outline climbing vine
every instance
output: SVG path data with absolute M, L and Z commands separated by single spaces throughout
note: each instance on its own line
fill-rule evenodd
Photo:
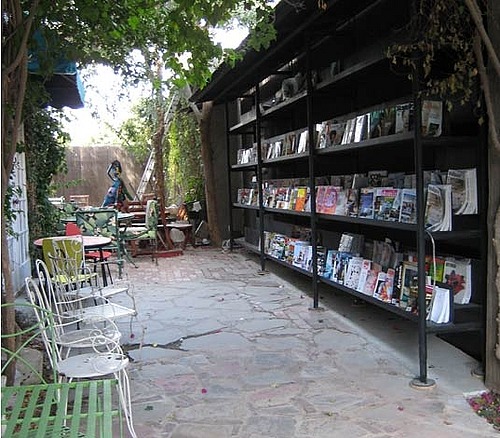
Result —
M 27 186 L 29 229 L 31 239 L 55 234 L 59 220 L 59 210 L 50 203 L 48 198 L 53 195 L 54 189 L 52 185 L 52 179 L 54 175 L 66 171 L 65 150 L 65 143 L 69 140 L 69 136 L 61 130 L 61 126 L 56 110 L 51 110 L 42 107 L 45 95 L 38 82 L 34 80 L 28 82 L 27 96 L 24 109 L 25 113 L 25 145 L 27 176 Z
M 455 104 L 464 104 L 478 98 L 477 90 L 478 70 L 473 45 L 473 39 L 475 32 L 475 25 L 471 17 L 470 12 L 462 0 L 420 0 L 412 19 L 407 34 L 407 40 L 391 46 L 388 53 L 395 68 L 402 67 L 408 67 L 409 75 L 418 62 L 422 72 L 421 81 L 421 87 L 426 93 L 443 99 L 450 111 Z
M 168 193 L 170 194 L 169 201 L 177 204 L 204 199 L 204 183 L 203 168 L 201 156 L 201 144 L 198 124 L 193 114 L 182 111 L 178 111 L 175 115 L 169 132 L 168 139 L 170 151 L 168 159 L 167 170 L 167 174 L 171 177 L 167 181 Z

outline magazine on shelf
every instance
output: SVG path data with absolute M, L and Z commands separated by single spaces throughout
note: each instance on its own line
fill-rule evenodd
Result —
M 367 295 L 372 296 L 375 291 L 380 270 L 381 269 L 373 268 L 368 271 L 366 278 L 364 286 L 362 292 L 363 293 Z
M 389 187 L 383 187 L 375 189 L 374 210 L 374 219 L 378 220 L 389 221 L 394 221 L 399 219 L 399 216 L 396 218 L 393 213 L 393 207 L 395 202 L 398 197 L 400 190 Z
M 359 190 L 357 189 L 352 189 L 350 188 L 345 191 L 346 195 L 346 202 L 345 215 L 351 217 L 357 217 L 358 215 L 359 197 Z
M 470 259 L 461 259 L 447 258 L 445 262 L 443 275 L 445 283 L 451 287 L 453 295 L 454 302 L 458 304 L 467 304 L 470 302 L 471 294 L 471 277 L 472 271 Z
M 298 187 L 297 190 L 296 200 L 295 203 L 295 208 L 294 206 L 295 211 L 304 211 L 307 193 L 307 187 Z
M 369 114 L 364 114 L 356 117 L 356 122 L 354 134 L 353 142 L 357 143 L 367 139 L 368 137 L 368 124 Z
M 309 131 L 305 130 L 301 132 L 299 136 L 299 140 L 297 149 L 297 153 L 303 153 L 307 151 L 308 149 L 308 132 Z
M 349 261 L 345 278 L 344 285 L 352 289 L 356 289 L 359 283 L 360 276 L 363 263 L 363 257 L 352 257 Z
M 401 198 L 401 205 L 399 218 L 399 222 L 412 224 L 416 223 L 416 189 L 402 189 Z
M 342 141 L 342 137 L 343 137 L 346 125 L 346 122 L 341 122 L 333 121 L 331 125 L 330 132 L 330 144 L 333 146 L 340 145 Z
M 321 185 L 316 187 L 316 200 L 315 198 L 316 204 L 316 212 L 319 213 L 323 213 L 323 207 L 325 195 L 329 186 L 323 185 Z
M 382 185 L 382 181 L 386 178 L 388 174 L 387 170 L 372 170 L 374 171 L 369 171 L 367 175 L 368 177 L 368 186 L 371 187 L 381 187 Z
M 382 134 L 382 126 L 383 110 L 375 110 L 370 113 L 370 116 L 368 121 L 369 123 L 369 138 L 376 138 L 381 136 Z
M 333 273 L 333 267 L 335 258 L 337 251 L 332 249 L 328 249 L 325 262 L 325 268 L 323 273 L 323 277 L 330 280 Z
M 431 232 L 438 231 L 451 231 L 452 227 L 451 192 L 451 185 L 441 185 L 429 184 L 427 188 L 427 195 L 425 211 L 425 226 L 426 230 Z
M 442 101 L 424 100 L 422 102 L 422 135 L 436 137 L 441 135 L 442 129 L 442 118 L 443 108 Z
M 333 215 L 336 211 L 338 194 L 339 188 L 332 186 L 325 186 L 321 204 L 317 204 L 317 211 L 325 214 L 329 214 Z
M 344 284 L 345 279 L 349 262 L 352 257 L 353 257 L 350 253 L 338 251 L 335 255 L 332 275 L 331 279 L 336 282 L 341 283 L 339 284 Z
M 331 122 L 329 121 L 324 121 L 319 126 L 318 135 L 318 139 L 316 145 L 316 149 L 321 149 L 329 147 L 332 145 L 331 130 Z
M 346 125 L 341 143 L 342 144 L 347 144 L 351 143 L 354 139 L 354 134 L 356 126 L 356 118 L 351 119 L 347 120 Z
M 359 292 L 363 292 L 368 274 L 371 268 L 372 262 L 371 260 L 365 258 L 362 262 L 360 269 L 360 271 L 358 283 L 356 287 L 354 288 Z
M 458 215 L 477 214 L 478 210 L 477 193 L 477 179 L 476 168 L 470 169 L 449 169 L 447 175 L 446 182 L 451 185 L 452 193 L 452 207 L 453 213 Z
M 359 202 L 359 206 L 358 217 L 362 218 L 366 218 L 373 219 L 374 215 L 374 204 L 375 188 L 369 188 L 365 187 L 360 189 Z
M 451 292 L 449 288 L 442 287 L 435 285 L 433 286 L 432 297 L 430 303 L 428 307 L 427 320 L 438 324 L 450 322 L 451 313 L 450 294 Z
M 395 112 L 395 134 L 409 132 L 411 129 L 411 120 L 413 116 L 413 103 L 406 103 L 404 104 L 396 105 Z
M 394 134 L 395 126 L 395 107 L 388 107 L 383 110 L 381 127 L 382 127 L 381 131 L 381 135 L 384 136 L 390 135 Z

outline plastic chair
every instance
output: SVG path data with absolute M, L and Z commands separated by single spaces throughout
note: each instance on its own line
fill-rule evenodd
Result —
M 133 437 L 137 437 L 133 426 L 130 393 L 129 379 L 126 370 L 129 360 L 118 343 L 99 332 L 90 333 L 87 341 L 91 347 L 92 351 L 67 357 L 63 356 L 60 345 L 56 342 L 58 338 L 55 320 L 52 313 L 37 306 L 33 307 L 39 324 L 44 346 L 52 368 L 56 374 L 58 382 L 71 382 L 75 379 L 89 379 L 113 375 L 118 383 L 117 387 L 121 407 L 124 413 L 129 431 Z M 26 286 L 29 291 L 34 291 L 38 295 L 36 283 L 30 278 L 26 278 Z M 113 324 L 109 319 L 108 323 Z
M 85 265 L 84 250 L 82 240 L 76 236 L 72 236 L 67 239 L 44 239 L 42 245 L 44 260 L 53 281 L 60 289 L 65 290 L 65 294 L 82 298 L 89 298 L 98 296 L 105 297 L 109 297 L 119 293 L 128 292 L 129 288 L 127 284 L 102 286 L 99 281 L 98 274 L 89 270 Z

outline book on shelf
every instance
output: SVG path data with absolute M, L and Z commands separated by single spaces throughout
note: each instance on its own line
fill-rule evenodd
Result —
M 442 101 L 426 100 L 422 100 L 422 135 L 427 136 L 436 137 L 441 135 L 442 131 L 442 118 L 443 108 Z
M 416 209 L 417 205 L 416 196 L 416 189 L 402 189 L 401 198 L 401 205 L 399 218 L 399 222 L 412 224 L 416 224 Z
M 374 215 L 374 202 L 375 190 L 376 189 L 372 188 L 365 187 L 360 189 L 359 202 L 359 206 L 358 217 L 363 218 L 373 219 Z
M 416 305 L 416 298 L 418 294 L 418 273 L 417 264 L 414 262 L 404 261 L 402 265 L 401 277 L 400 286 L 400 290 L 399 305 L 409 311 L 414 310 Z
M 452 311 L 450 302 L 451 302 L 450 296 L 451 292 L 449 288 L 434 285 L 433 287 L 432 296 L 427 311 L 427 315 L 426 319 L 429 321 L 440 324 L 445 323 L 449 323 L 451 316 L 451 311 Z
M 451 194 L 451 185 L 447 185 L 429 184 L 427 188 L 427 194 L 425 210 L 425 226 L 426 230 L 431 232 L 436 231 L 451 231 L 452 227 L 452 212 L 451 205 L 452 201 Z
M 450 286 L 453 294 L 453 301 L 458 304 L 469 304 L 471 297 L 471 276 L 472 272 L 471 261 L 470 259 L 461 259 L 447 258 L 445 262 L 443 277 L 446 284 Z

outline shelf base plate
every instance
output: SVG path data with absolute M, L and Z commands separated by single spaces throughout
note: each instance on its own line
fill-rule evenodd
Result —
M 422 382 L 419 378 L 415 378 L 410 381 L 410 387 L 414 389 L 421 390 L 427 390 L 432 389 L 436 386 L 436 382 L 432 379 L 428 378 L 426 382 Z

